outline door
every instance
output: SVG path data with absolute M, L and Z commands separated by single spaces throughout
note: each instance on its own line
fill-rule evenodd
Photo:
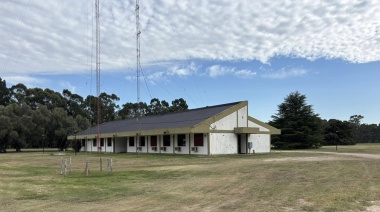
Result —
M 238 144 L 237 143 L 238 154 L 242 154 L 241 149 L 241 134 L 236 135 L 238 136 L 237 142 Z

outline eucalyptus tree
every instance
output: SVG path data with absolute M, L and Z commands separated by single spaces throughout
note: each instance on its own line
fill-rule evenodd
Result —
M 66 109 L 68 113 L 68 115 L 75 117 L 79 115 L 84 116 L 86 116 L 85 106 L 83 97 L 77 94 L 74 94 L 69 91 L 70 90 L 64 89 L 62 93 L 64 99 L 65 97 L 66 101 Z
M 27 87 L 23 84 L 21 83 L 17 83 L 19 84 L 14 85 L 9 89 L 10 95 L 10 102 L 12 103 L 21 104 L 25 103 L 25 98 L 27 94 Z
M 173 112 L 175 112 L 184 111 L 188 109 L 188 106 L 186 102 L 183 98 L 178 98 L 180 99 L 176 99 L 172 101 L 172 106 L 170 107 L 170 111 Z
M 6 81 L 4 79 L 3 81 L 1 77 L 0 78 L 0 105 L 7 106 L 10 102 L 10 92 L 6 85 Z

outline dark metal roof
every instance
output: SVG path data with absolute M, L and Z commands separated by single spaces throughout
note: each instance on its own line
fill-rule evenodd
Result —
M 225 104 L 194 109 L 178 112 L 161 115 L 148 116 L 142 117 L 138 120 L 135 118 L 115 121 L 104 123 L 99 126 L 101 134 L 108 133 L 113 133 L 135 131 L 142 131 L 164 129 L 175 128 L 192 127 L 199 124 L 204 121 L 216 115 L 221 113 L 231 107 L 242 102 L 235 102 L 231 103 Z M 97 134 L 97 127 L 94 127 L 78 133 L 75 135 L 84 135 Z

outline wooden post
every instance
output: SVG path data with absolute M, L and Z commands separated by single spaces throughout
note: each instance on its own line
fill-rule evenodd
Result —
M 70 155 L 69 162 L 69 173 L 73 172 L 72 171 L 72 159 Z
M 107 169 L 109 175 L 110 172 L 110 158 L 108 158 L 107 161 Z
M 85 169 L 85 173 L 87 177 L 89 173 L 88 161 L 86 159 Z
M 67 158 L 65 159 L 64 168 L 64 175 L 66 178 L 67 172 Z
M 112 156 L 110 159 L 110 170 L 112 173 Z
M 100 155 L 100 171 L 102 171 L 102 157 Z
M 64 174 L 63 173 L 63 158 L 61 158 L 60 169 L 60 175 Z

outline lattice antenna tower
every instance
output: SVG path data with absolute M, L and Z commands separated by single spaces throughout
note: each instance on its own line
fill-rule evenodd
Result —
M 136 0 L 136 40 L 136 58 L 137 56 L 136 65 L 137 83 L 137 104 L 139 104 L 140 100 L 140 74 L 141 70 L 140 57 L 140 38 L 141 30 L 140 32 L 139 14 L 139 0 Z M 140 108 L 138 107 L 137 115 L 137 119 L 139 118 L 140 112 Z
M 140 32 L 139 13 L 139 0 L 136 0 L 136 6 L 135 10 L 136 14 L 136 65 L 137 85 L 137 107 L 136 116 L 137 122 L 139 122 L 140 110 L 140 74 L 141 70 L 140 57 L 140 38 L 141 30 Z M 139 131 L 136 136 L 137 136 L 137 147 L 140 148 L 140 138 Z
M 100 122 L 101 118 L 100 105 L 100 33 L 99 14 L 99 0 L 95 0 L 95 7 L 96 27 L 96 81 L 97 105 L 97 148 L 99 154 L 100 152 Z

